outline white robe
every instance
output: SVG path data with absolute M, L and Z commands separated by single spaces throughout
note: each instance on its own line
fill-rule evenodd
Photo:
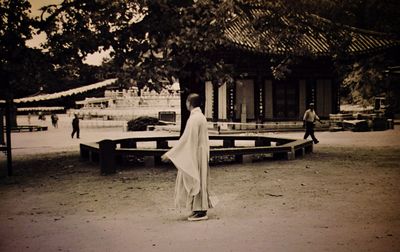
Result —
M 183 134 L 175 146 L 165 154 L 172 162 L 178 170 L 175 188 L 175 207 L 185 207 L 193 211 L 205 210 L 214 207 L 215 203 L 211 201 L 208 189 L 209 175 L 209 142 L 206 118 L 198 107 L 192 110 Z

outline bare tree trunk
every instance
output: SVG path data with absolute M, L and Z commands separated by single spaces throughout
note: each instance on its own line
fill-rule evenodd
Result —
M 180 135 L 182 135 L 186 126 L 186 123 L 190 115 L 190 114 L 186 107 L 186 100 L 189 94 L 196 93 L 200 95 L 201 101 L 201 105 L 200 107 L 204 114 L 205 102 L 205 84 L 201 80 L 199 72 L 196 69 L 196 65 L 190 65 L 190 75 L 186 77 L 182 77 L 179 79 L 181 90 L 180 96 L 181 98 L 181 124 Z
M 0 107 L 0 130 L 1 128 L 0 137 L 0 145 L 4 145 L 5 143 L 4 130 L 3 130 L 5 125 L 4 122 L 4 118 L 5 112 L 4 114 L 5 108 Z
M 5 112 L 6 122 L 6 133 L 7 153 L 7 164 L 8 176 L 12 176 L 13 174 L 12 162 L 12 158 L 11 135 L 11 129 L 12 125 L 11 120 L 11 108 L 13 105 L 12 99 L 6 101 L 6 108 Z
M 12 102 L 10 106 L 10 123 L 11 127 L 16 127 L 18 126 L 17 121 L 17 109 L 16 105 Z

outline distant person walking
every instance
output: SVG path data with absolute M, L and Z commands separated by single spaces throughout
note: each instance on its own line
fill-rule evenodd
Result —
M 309 109 L 305 111 L 303 119 L 304 122 L 303 122 L 306 129 L 304 137 L 304 139 L 307 139 L 309 135 L 310 136 L 315 144 L 319 143 L 319 142 L 315 136 L 314 133 L 314 127 L 315 121 L 317 121 L 321 122 L 319 118 L 314 109 L 314 103 L 310 103 L 309 105 Z
M 27 118 L 29 126 L 31 123 L 31 113 L 28 113 Z
M 43 112 L 41 110 L 39 113 L 38 119 L 41 120 L 45 121 L 46 119 L 46 118 Z
M 190 221 L 208 220 L 207 210 L 214 207 L 216 203 L 216 197 L 210 197 L 209 190 L 209 142 L 207 126 L 207 121 L 200 108 L 200 98 L 198 94 L 190 94 L 186 101 L 186 107 L 190 112 L 190 116 L 187 122 L 184 132 L 175 146 L 161 157 L 163 161 L 171 160 L 178 170 L 175 187 L 175 207 L 185 207 L 193 213 L 187 218 Z
M 73 138 L 76 132 L 78 140 L 80 137 L 79 119 L 77 113 L 76 115 L 75 113 L 74 118 L 72 121 L 72 126 L 73 130 L 71 136 Z
M 52 124 L 54 128 L 58 128 L 58 117 L 57 115 L 53 113 L 51 116 L 51 118 Z

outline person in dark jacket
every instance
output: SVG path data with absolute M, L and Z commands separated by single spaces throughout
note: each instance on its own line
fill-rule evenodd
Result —
M 80 135 L 79 120 L 78 116 L 76 113 L 75 116 L 72 122 L 72 126 L 73 130 L 71 136 L 73 138 L 76 132 L 77 135 L 78 140 L 80 138 L 79 133 Z
M 52 124 L 54 128 L 58 128 L 58 118 L 57 114 L 53 113 L 51 116 L 51 118 Z

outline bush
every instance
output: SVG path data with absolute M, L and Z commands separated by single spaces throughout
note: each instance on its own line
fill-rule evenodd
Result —
M 146 131 L 148 125 L 166 125 L 163 123 L 159 122 L 159 120 L 157 118 L 145 116 L 142 116 L 135 119 L 128 121 L 127 131 Z

